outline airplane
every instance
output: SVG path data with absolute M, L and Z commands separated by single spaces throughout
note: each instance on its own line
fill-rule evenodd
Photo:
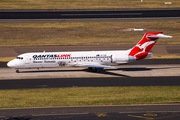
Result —
M 98 67 L 99 68 L 103 69 L 104 68 L 115 68 L 120 65 L 127 64 L 128 62 L 132 62 L 146 58 L 152 57 L 154 55 L 150 51 L 153 46 L 154 46 L 158 39 L 159 38 L 172 38 L 172 36 L 164 35 L 163 32 L 146 32 L 143 37 L 133 48 L 126 50 L 121 50 L 101 51 L 86 51 L 78 52 L 80 51 L 66 52 L 45 52 L 25 53 L 18 56 L 14 59 L 8 62 L 7 65 L 9 67 L 14 68 L 16 69 L 16 73 L 19 73 L 19 69 L 28 69 L 35 68 L 40 69 L 38 68 L 58 67 L 66 66 L 81 67 L 86 67 L 90 70 L 94 72 L 96 72 Z

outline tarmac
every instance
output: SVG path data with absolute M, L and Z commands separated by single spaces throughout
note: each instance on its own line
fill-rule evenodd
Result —
M 52 68 L 43 68 L 39 70 L 35 69 L 20 69 L 20 73 L 16 73 L 14 68 L 0 68 L 0 80 L 9 79 L 33 79 L 52 78 L 86 78 L 91 77 L 89 78 L 102 77 L 151 77 L 170 76 L 180 76 L 180 64 L 170 64 L 166 65 L 124 65 L 119 67 L 121 68 L 113 69 L 108 69 L 100 70 L 97 72 L 92 72 L 87 70 L 87 68 L 76 67 L 72 67 Z
M 18 120 L 23 117 L 28 118 L 36 117 L 40 116 L 38 117 L 60 116 L 83 115 L 90 114 L 101 114 L 118 113 L 119 115 L 122 114 L 135 114 L 140 113 L 144 114 L 151 113 L 175 113 L 174 116 L 165 114 L 163 115 L 165 118 L 169 116 L 171 116 L 171 118 L 175 117 L 180 116 L 180 105 L 178 104 L 172 104 L 166 105 L 168 104 L 164 105 L 131 105 L 113 106 L 77 106 L 71 107 L 73 106 L 65 107 L 54 107 L 36 108 L 25 108 L 7 109 L 0 109 L 0 118 L 3 117 L 7 120 L 6 116 L 13 116 L 14 119 L 17 118 L 16 120 Z M 148 117 L 153 119 L 153 116 L 146 116 L 148 120 Z M 106 116 L 98 116 L 96 115 L 96 117 L 101 117 L 103 118 L 101 120 Z M 115 120 L 112 117 L 114 115 L 111 115 L 111 119 L 111 120 Z M 159 114 L 156 118 L 161 117 Z M 130 120 L 133 118 L 131 117 L 129 117 Z M 83 119 L 81 118 L 77 119 L 79 120 Z M 45 119 L 47 120 L 47 118 L 43 118 Z M 93 119 L 89 119 L 87 120 L 91 120 Z M 25 120 L 27 119 L 22 119 Z

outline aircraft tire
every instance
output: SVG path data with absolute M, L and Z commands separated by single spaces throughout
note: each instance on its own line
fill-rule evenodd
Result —
M 94 68 L 93 66 L 92 70 L 93 72 L 97 72 L 97 68 Z
M 88 67 L 88 70 L 93 70 L 93 68 L 92 67 Z
M 19 70 L 16 70 L 16 73 L 19 73 Z

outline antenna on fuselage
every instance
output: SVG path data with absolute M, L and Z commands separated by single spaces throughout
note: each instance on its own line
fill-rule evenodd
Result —
M 42 52 L 45 53 L 45 50 Z

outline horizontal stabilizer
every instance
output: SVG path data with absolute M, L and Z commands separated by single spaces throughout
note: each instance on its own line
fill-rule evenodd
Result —
M 152 33 L 152 35 L 150 34 L 146 36 L 148 37 L 146 38 L 172 38 L 172 36 L 170 36 L 162 34 L 153 35 Z

